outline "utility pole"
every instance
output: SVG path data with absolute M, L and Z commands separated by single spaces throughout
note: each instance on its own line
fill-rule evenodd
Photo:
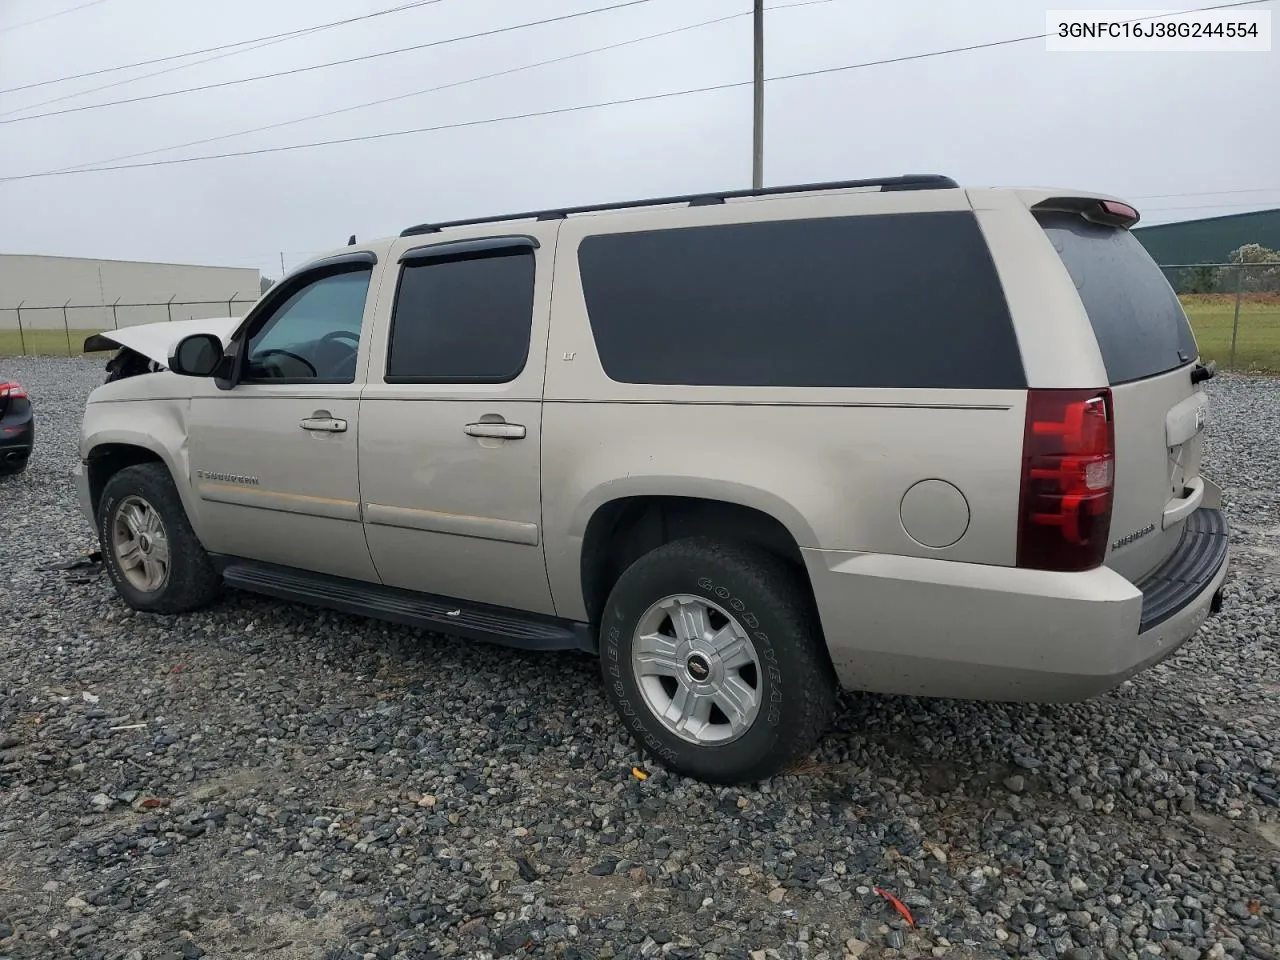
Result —
M 754 0 L 754 85 L 753 134 L 753 188 L 758 189 L 763 188 L 763 163 L 764 141 L 763 119 L 764 101 L 764 0 Z
M 283 279 L 285 272 L 284 253 L 280 252 L 281 278 Z

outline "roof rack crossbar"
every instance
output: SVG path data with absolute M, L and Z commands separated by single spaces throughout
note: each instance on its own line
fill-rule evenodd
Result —
M 955 188 L 959 185 L 950 177 L 933 174 L 922 174 L 873 179 L 825 182 L 710 193 L 695 194 L 569 207 L 457 220 L 438 223 L 424 223 L 406 228 L 399 236 L 404 237 L 434 233 L 446 228 L 526 219 L 545 220 L 562 219 L 572 214 L 596 212 L 685 203 L 691 206 L 719 204 L 729 199 L 856 188 L 879 187 L 882 192 L 904 190 L 945 189 Z

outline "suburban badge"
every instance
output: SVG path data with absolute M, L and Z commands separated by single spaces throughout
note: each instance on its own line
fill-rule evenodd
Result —
M 1130 544 L 1154 531 L 1155 527 L 1155 523 L 1150 523 L 1144 527 L 1124 536 L 1113 542 L 1112 549 L 1119 549 Z

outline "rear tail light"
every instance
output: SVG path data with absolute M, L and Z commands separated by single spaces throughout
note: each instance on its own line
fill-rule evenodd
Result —
M 1140 218 L 1136 209 L 1127 204 L 1116 201 L 1105 200 L 1100 203 L 1101 213 L 1118 221 L 1116 225 L 1129 226 L 1137 223 Z
M 1077 571 L 1095 568 L 1103 562 L 1107 548 L 1114 494 L 1115 445 L 1111 391 L 1041 390 L 1029 390 L 1023 448 L 1017 563 L 1019 567 L 1060 571 Z
M 27 392 L 18 382 L 0 382 L 0 399 L 23 399 L 27 398 Z

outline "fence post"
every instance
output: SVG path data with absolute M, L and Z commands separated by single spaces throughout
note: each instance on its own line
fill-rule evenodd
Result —
M 113 328 L 117 330 L 119 329 L 117 308 L 120 297 L 117 297 L 115 301 L 112 305 L 113 317 Z
M 67 351 L 67 356 L 71 357 L 72 353 L 67 310 L 71 297 L 63 305 L 62 310 L 64 321 L 64 332 L 66 337 Z
M 1237 267 L 1237 281 L 1235 295 L 1234 313 L 1229 364 L 1229 371 L 1234 372 L 1236 362 L 1238 326 L 1240 314 L 1245 265 L 1242 261 Z
M 23 356 L 26 356 L 25 343 L 25 336 L 23 330 L 21 316 L 21 311 L 22 307 L 25 302 L 25 297 L 24 300 L 20 302 L 16 309 L 17 314 L 19 337 L 20 335 L 20 348 Z
M 238 295 L 238 291 L 236 291 L 231 298 L 227 301 L 228 318 L 232 318 L 232 305 Z
M 168 317 L 168 321 L 172 323 L 172 314 L 171 307 L 172 303 L 176 297 L 176 293 L 170 297 L 170 298 L 166 305 Z

